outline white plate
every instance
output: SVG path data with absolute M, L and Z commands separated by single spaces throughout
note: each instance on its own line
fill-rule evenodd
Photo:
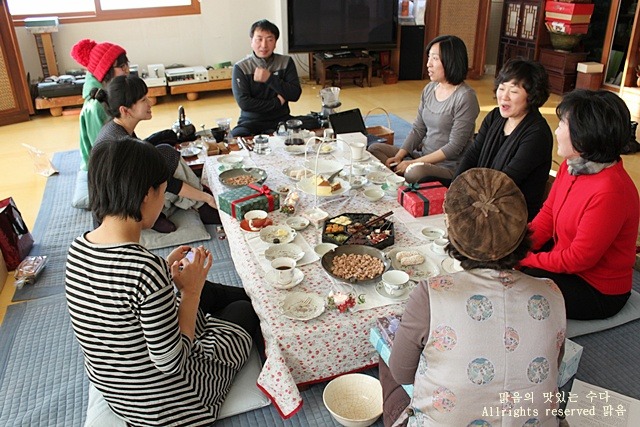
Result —
M 410 279 L 417 281 L 440 274 L 440 269 L 434 262 L 430 260 L 424 252 L 415 248 L 409 247 L 402 248 L 394 248 L 387 254 L 391 261 L 391 264 L 394 269 L 403 271 L 410 275 Z M 399 261 L 396 260 L 396 254 L 401 251 L 415 251 L 421 254 L 426 260 L 421 264 L 409 266 L 401 266 Z
M 335 146 L 331 144 L 323 144 L 320 146 L 317 145 L 312 147 L 311 151 L 313 154 L 318 153 L 318 149 L 320 155 L 327 154 L 329 154 L 335 151 Z
M 193 147 L 189 147 L 181 149 L 180 152 L 183 157 L 189 157 L 198 155 L 201 151 L 203 149 L 194 146 Z
M 227 166 L 237 166 L 243 163 L 243 156 L 234 155 L 230 154 L 231 155 L 225 155 L 221 156 L 218 158 L 218 162 Z
M 302 167 L 297 167 L 293 166 L 295 167 L 288 167 L 283 170 L 283 174 L 293 181 L 297 182 L 301 179 L 296 177 L 296 173 L 297 171 L 301 171 L 299 176 L 309 177 L 313 176 L 313 172 L 310 171 Z
M 369 161 L 373 156 L 370 152 L 366 151 L 365 151 L 363 156 L 361 158 L 357 159 L 353 159 L 352 158 L 353 162 L 359 163 L 367 161 Z M 344 156 L 348 159 L 349 158 L 348 154 L 347 154 Z
M 279 284 L 277 281 L 276 272 L 273 270 L 269 270 L 266 274 L 266 279 L 273 288 L 280 290 L 285 290 L 290 289 L 296 286 L 301 283 L 304 278 L 304 274 L 299 268 L 295 268 L 293 273 L 293 277 L 292 281 L 286 284 Z
M 309 320 L 319 316 L 324 312 L 325 306 L 325 302 L 323 298 L 315 293 L 293 292 L 284 299 L 281 307 L 283 315 L 288 318 L 295 320 Z
M 446 234 L 445 230 L 441 228 L 432 226 L 427 226 L 421 230 L 421 234 L 429 241 L 431 242 L 436 239 L 441 238 L 443 238 Z
M 300 155 L 305 153 L 306 151 L 306 146 L 302 145 L 292 145 L 288 146 L 285 146 L 284 150 L 289 153 L 295 155 Z
M 461 271 L 463 271 L 463 269 L 460 265 L 459 261 L 449 257 L 447 257 L 442 261 L 441 265 L 443 270 L 448 273 L 453 273 Z
M 314 176 L 310 178 L 306 178 L 298 182 L 298 189 L 309 195 L 316 195 L 315 181 Z M 342 179 L 338 178 L 334 178 L 334 182 L 340 182 L 341 188 L 335 192 L 334 192 L 329 195 L 322 195 L 318 194 L 318 197 L 331 197 L 341 195 L 349 191 L 350 187 L 349 183 Z
M 351 182 L 351 187 L 355 189 L 357 189 L 361 188 L 368 183 L 368 181 L 365 177 L 361 176 L 353 176 Z
M 265 259 L 272 260 L 279 257 L 286 257 L 294 259 L 298 261 L 303 258 L 305 254 L 303 250 L 297 245 L 292 243 L 283 243 L 279 244 L 275 244 L 271 246 L 265 250 Z
M 309 224 L 310 222 L 308 219 L 301 216 L 295 216 L 291 217 L 286 220 L 286 224 L 288 225 L 295 230 L 298 231 L 305 229 Z
M 386 177 L 392 174 L 393 174 L 393 172 L 389 170 L 383 171 L 379 170 L 377 171 L 373 171 L 368 173 L 366 176 L 367 179 L 374 184 L 379 185 L 385 184 L 386 182 Z
M 289 243 L 295 239 L 296 233 L 293 229 L 286 225 L 273 225 L 263 228 L 260 232 L 260 236 L 261 240 L 265 242 L 270 244 L 285 243 Z M 279 242 L 274 242 L 275 238 L 279 240 Z
M 415 286 L 415 282 L 411 282 L 403 291 L 403 292 L 396 296 L 389 294 L 386 290 L 382 281 L 378 281 L 375 287 L 376 292 L 381 296 L 388 299 L 396 301 L 403 301 L 408 299 L 410 295 L 411 291 Z

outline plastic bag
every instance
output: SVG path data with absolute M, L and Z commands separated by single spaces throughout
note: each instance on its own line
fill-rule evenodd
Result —
M 54 174 L 58 173 L 58 171 L 53 165 L 45 153 L 34 147 L 23 143 L 22 145 L 27 149 L 34 162 L 34 168 L 36 173 L 46 177 L 48 177 Z

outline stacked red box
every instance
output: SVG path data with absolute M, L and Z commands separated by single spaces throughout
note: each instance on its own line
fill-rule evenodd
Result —
M 570 25 L 588 25 L 594 10 L 594 3 L 568 3 L 557 1 L 547 1 L 545 7 L 545 20 L 548 22 L 553 22 L 564 23 Z M 568 28 L 568 30 L 573 32 L 565 32 L 568 34 L 582 34 L 580 28 Z
M 564 22 L 556 21 L 546 21 L 545 24 L 548 30 L 551 32 L 567 34 L 586 34 L 589 29 L 589 24 L 572 24 Z

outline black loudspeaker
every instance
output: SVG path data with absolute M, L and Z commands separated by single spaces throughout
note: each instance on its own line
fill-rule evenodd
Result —
M 400 47 L 399 74 L 398 76 L 400 80 L 422 80 L 423 62 L 425 25 L 405 25 L 401 26 Z

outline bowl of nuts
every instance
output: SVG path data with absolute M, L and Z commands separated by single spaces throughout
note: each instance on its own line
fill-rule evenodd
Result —
M 369 246 L 361 245 L 347 245 L 345 246 L 339 246 L 332 250 L 327 252 L 322 256 L 321 265 L 328 274 L 339 281 L 357 284 L 362 284 L 377 283 L 380 279 L 383 273 L 389 269 L 391 263 L 389 258 L 380 250 Z
M 220 181 L 226 186 L 231 187 L 239 187 L 254 183 L 257 184 L 262 184 L 267 178 L 267 173 L 263 169 L 257 168 L 239 168 L 237 169 L 232 169 L 222 172 L 219 176 Z

